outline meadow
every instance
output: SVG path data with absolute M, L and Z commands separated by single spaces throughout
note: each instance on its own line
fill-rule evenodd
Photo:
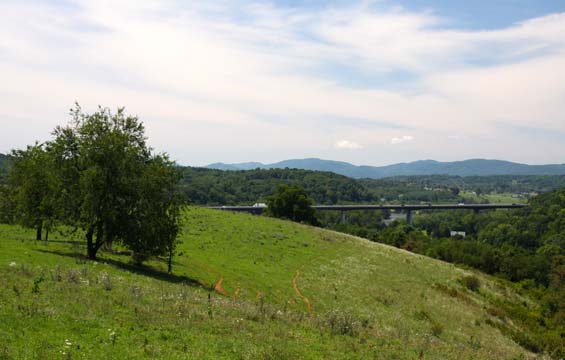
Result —
M 0 225 L 0 359 L 64 358 L 273 359 L 519 359 L 542 358 L 520 347 L 511 337 L 521 331 L 497 306 L 502 299 L 528 305 L 535 312 L 536 303 L 515 293 L 507 283 L 479 273 L 398 249 L 340 233 L 270 218 L 195 208 L 185 210 L 181 244 L 174 259 L 173 274 L 166 274 L 166 261 L 157 259 L 141 267 L 132 265 L 128 251 L 116 247 L 113 252 L 102 252 L 96 262 L 84 259 L 84 243 L 78 235 L 54 233 L 49 244 L 35 241 L 33 231 L 10 225 Z
M 510 204 L 514 203 L 519 204 L 524 204 L 528 202 L 528 199 L 524 197 L 520 197 L 515 194 L 511 193 L 491 193 L 478 195 L 472 192 L 461 192 L 460 195 L 462 197 L 476 203 L 480 203 L 486 201 L 493 204 Z

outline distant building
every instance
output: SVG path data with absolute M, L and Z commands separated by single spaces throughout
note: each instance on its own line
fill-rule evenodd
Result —
M 465 238 L 466 236 L 466 232 L 462 231 L 450 231 L 450 235 L 451 237 L 455 237 L 457 236 Z

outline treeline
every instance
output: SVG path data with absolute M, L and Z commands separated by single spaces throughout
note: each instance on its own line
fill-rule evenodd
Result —
M 462 201 L 457 192 L 425 190 L 423 186 L 394 180 L 357 180 L 333 173 L 296 169 L 264 169 L 233 171 L 226 171 L 211 169 L 187 167 L 183 169 L 183 177 L 179 185 L 181 190 L 192 203 L 200 205 L 249 205 L 258 202 L 265 202 L 268 197 L 273 195 L 280 185 L 293 186 L 297 185 L 304 188 L 309 197 L 317 204 L 334 204 L 396 202 L 435 202 L 446 201 L 455 202 Z
M 516 194 L 549 192 L 561 188 L 565 188 L 565 175 L 507 175 L 485 176 L 468 176 L 464 177 L 460 176 L 440 175 L 427 175 L 425 176 L 403 176 L 386 179 L 388 180 L 405 183 L 428 188 L 457 188 L 463 191 L 472 191 L 479 194 L 498 193 L 511 193 Z
M 181 168 L 184 175 L 179 186 L 185 197 L 195 205 L 249 205 L 259 202 L 265 202 L 268 197 L 273 195 L 279 185 L 293 186 L 297 185 L 304 188 L 309 197 L 317 204 L 378 203 L 411 203 L 426 202 L 435 203 L 446 202 L 455 203 L 472 201 L 461 196 L 461 191 L 473 191 L 479 194 L 498 193 L 512 193 L 517 194 L 546 192 L 565 186 L 565 176 L 501 176 L 467 177 L 440 175 L 426 176 L 412 176 L 381 179 L 355 179 L 329 172 L 314 171 L 297 169 L 261 169 L 233 171 L 188 167 Z
M 201 168 L 185 167 L 183 171 L 183 177 L 179 185 L 182 192 L 192 203 L 200 205 L 249 205 L 259 202 L 266 202 L 268 197 L 274 194 L 280 185 L 294 186 L 298 185 L 303 188 L 311 199 L 319 204 L 354 203 L 373 202 L 375 199 L 366 188 L 353 179 L 333 173 L 294 169 L 262 169 L 239 171 L 226 171 Z

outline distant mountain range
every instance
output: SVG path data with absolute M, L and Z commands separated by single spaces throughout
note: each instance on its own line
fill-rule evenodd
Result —
M 443 174 L 461 176 L 513 175 L 565 175 L 565 164 L 547 165 L 530 165 L 498 160 L 474 159 L 451 162 L 442 162 L 431 160 L 426 160 L 382 166 L 357 166 L 350 163 L 313 158 L 288 160 L 270 164 L 264 164 L 256 162 L 251 162 L 232 164 L 216 163 L 205 166 L 208 168 L 224 170 L 247 170 L 259 168 L 265 169 L 280 168 L 292 168 L 322 171 L 328 171 L 354 178 L 381 178 L 397 176 L 424 175 L 432 175 Z
M 326 160 L 315 158 L 293 159 L 270 164 L 265 164 L 258 162 L 249 162 L 232 164 L 220 163 L 214 163 L 206 166 L 206 168 L 225 170 L 240 170 L 286 168 L 290 168 L 320 171 L 327 171 L 347 176 L 353 178 L 371 178 L 375 179 L 396 176 L 429 175 L 481 176 L 496 175 L 565 175 L 565 164 L 539 165 L 530 165 L 499 160 L 474 159 L 451 162 L 442 162 L 431 160 L 423 160 L 406 163 L 401 163 L 384 166 L 358 166 L 345 162 Z M 0 172 L 6 171 L 8 156 L 0 153 Z

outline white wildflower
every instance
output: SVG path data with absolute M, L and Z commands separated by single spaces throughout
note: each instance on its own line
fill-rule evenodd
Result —
M 10 262 L 9 266 L 13 268 L 14 266 L 15 268 L 17 264 L 15 263 L 17 262 L 12 262 L 14 261 Z

